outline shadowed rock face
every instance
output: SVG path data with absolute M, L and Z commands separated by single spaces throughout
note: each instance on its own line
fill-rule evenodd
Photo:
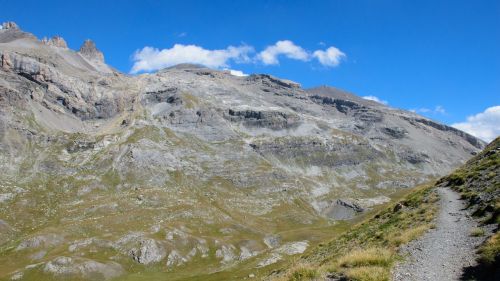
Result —
M 293 128 L 299 126 L 299 118 L 297 115 L 278 111 L 266 111 L 244 110 L 239 110 L 229 109 L 227 115 L 225 115 L 226 119 L 227 119 L 233 122 L 238 122 L 242 123 L 246 126 L 264 128 L 268 128 L 276 130 Z
M 188 276 L 205 273 L 207 266 L 215 271 L 237 265 L 256 256 L 250 266 L 265 266 L 304 251 L 312 240 L 327 236 L 322 231 L 331 230 L 329 220 L 349 219 L 366 209 L 352 202 L 388 202 L 384 198 L 403 187 L 409 187 L 448 172 L 464 162 L 484 146 L 483 142 L 465 133 L 410 112 L 394 109 L 331 87 L 303 89 L 298 83 L 263 74 L 241 77 L 195 65 L 183 64 L 151 74 L 130 76 L 117 72 L 105 64 L 103 56 L 92 41 L 86 41 L 78 53 L 65 47 L 60 38 L 44 43 L 9 23 L 0 30 L 0 170 L 0 249 L 20 249 L 0 254 L 0 279 L 21 275 L 28 276 L 68 274 L 81 277 L 106 279 L 143 270 L 145 274 L 153 274 L 157 270 L 177 270 Z M 309 227 L 308 236 L 304 238 L 303 231 Z M 200 270 L 195 261 L 205 265 Z

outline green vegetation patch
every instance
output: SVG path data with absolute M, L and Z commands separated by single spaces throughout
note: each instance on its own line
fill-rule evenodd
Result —
M 449 187 L 459 192 L 462 198 L 468 201 L 468 208 L 472 210 L 474 215 L 481 220 L 485 224 L 497 224 L 494 235 L 487 240 L 480 248 L 478 252 L 479 254 L 478 265 L 467 269 L 464 275 L 466 280 L 500 280 L 500 238 L 498 234 L 498 225 L 500 222 L 500 137 L 493 141 L 480 153 L 470 160 L 462 167 L 458 169 L 448 176 L 444 177 L 438 181 L 438 185 Z M 483 229 L 478 228 L 471 231 L 471 236 L 482 236 L 486 234 Z

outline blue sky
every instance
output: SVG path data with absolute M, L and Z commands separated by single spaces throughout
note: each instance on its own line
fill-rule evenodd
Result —
M 488 121 L 492 135 L 499 134 L 500 120 L 500 103 L 500 1 L 392 1 L 388 0 L 372 1 L 209 1 L 13 1 L 0 0 L 0 21 L 12 20 L 38 37 L 60 35 L 65 38 L 71 48 L 77 49 L 85 38 L 91 38 L 104 53 L 107 63 L 124 72 L 130 72 L 134 64 L 134 53 L 148 46 L 155 53 L 144 60 L 168 60 L 156 67 L 201 53 L 219 62 L 216 67 L 239 70 L 245 73 L 267 73 L 299 82 L 305 87 L 320 85 L 330 85 L 350 91 L 362 96 L 375 96 L 395 107 L 416 110 L 420 113 L 448 124 L 463 122 L 473 129 Z M 281 48 L 266 49 L 273 52 L 266 62 L 260 52 L 280 41 L 289 42 L 299 49 Z M 323 52 L 323 64 L 315 51 L 325 51 L 330 47 L 336 48 L 338 62 L 333 61 Z M 228 59 L 228 46 L 250 48 Z M 469 117 L 481 119 L 472 123 L 465 119 Z M 278 64 L 271 64 L 269 58 L 278 60 Z M 198 49 L 184 48 L 194 44 Z M 172 49 L 175 44 L 179 44 L 176 52 Z M 217 54 L 213 50 L 226 51 Z M 487 116 L 475 116 L 481 113 Z

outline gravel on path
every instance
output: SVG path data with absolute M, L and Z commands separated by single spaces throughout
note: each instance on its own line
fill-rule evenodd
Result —
M 400 254 L 405 257 L 405 261 L 397 265 L 393 272 L 393 280 L 398 281 L 413 281 L 430 280 L 435 281 L 460 280 L 463 268 L 475 264 L 476 254 L 476 249 L 485 239 L 485 237 L 471 237 L 471 230 L 478 225 L 465 209 L 465 202 L 461 200 L 459 194 L 447 188 L 438 188 L 437 191 L 440 196 L 439 207 L 439 212 L 435 222 L 436 228 L 429 231 L 421 237 L 400 248 Z

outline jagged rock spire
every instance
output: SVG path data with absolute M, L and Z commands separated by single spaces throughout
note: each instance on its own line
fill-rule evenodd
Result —
M 4 22 L 2 25 L 2 29 L 19 29 L 19 27 L 16 23 L 12 21 L 7 21 L 9 22 Z
M 43 38 L 42 41 L 43 43 L 48 45 L 57 47 L 62 48 L 68 48 L 67 45 L 66 41 L 61 37 L 57 35 L 55 37 L 54 35 L 51 39 Z
M 102 52 L 97 49 L 95 44 L 92 40 L 88 39 L 86 40 L 85 40 L 79 51 L 79 53 L 88 59 L 93 60 L 104 62 L 104 56 Z

